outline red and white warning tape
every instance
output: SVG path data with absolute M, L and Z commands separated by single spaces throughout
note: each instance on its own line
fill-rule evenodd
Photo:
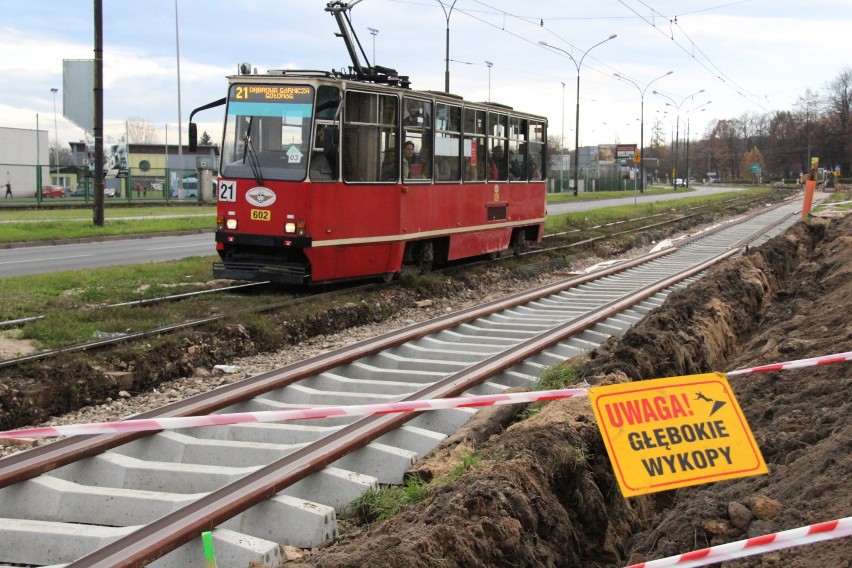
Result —
M 358 416 L 456 408 L 477 407 L 554 400 L 587 395 L 587 389 L 559 389 L 555 390 L 437 399 L 403 402 L 380 403 L 376 404 L 267 411 L 183 417 L 168 417 L 153 419 L 133 419 L 110 422 L 35 428 L 0 432 L 0 439 L 13 438 L 32 438 L 98 434 L 109 434 L 249 423 L 274 422 L 347 416 Z
M 510 404 L 561 399 L 587 395 L 587 389 L 560 389 L 547 391 L 476 396 L 352 406 L 322 407 L 289 410 L 226 414 L 217 414 L 204 416 L 122 420 L 122 421 L 24 429 L 0 432 L 0 439 L 21 438 L 30 438 L 151 431 L 257 422 L 272 422 L 326 418 L 338 416 L 362 416 L 367 415 Z M 852 360 L 852 352 L 774 364 L 728 372 L 727 376 L 789 369 L 843 362 Z
M 670 567 L 687 568 L 698 567 L 782 549 L 804 545 L 852 535 L 852 516 L 840 519 L 821 523 L 712 547 L 683 554 L 632 565 L 626 568 L 666 568 Z
M 725 373 L 728 377 L 733 376 L 747 374 L 785 370 L 843 362 L 852 361 L 852 352 L 846 352 L 837 354 L 791 361 L 766 365 L 750 368 L 737 370 Z

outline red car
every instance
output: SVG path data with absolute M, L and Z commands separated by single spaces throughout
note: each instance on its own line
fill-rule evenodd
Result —
M 65 196 L 65 191 L 64 187 L 60 186 L 52 185 L 43 186 L 41 195 L 43 199 L 47 197 L 53 198 L 60 197 L 60 198 Z

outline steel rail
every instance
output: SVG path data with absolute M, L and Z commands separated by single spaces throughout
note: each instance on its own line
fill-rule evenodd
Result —
M 302 379 L 412 340 L 482 317 L 491 313 L 526 303 L 538 297 L 545 296 L 646 263 L 677 250 L 673 248 L 638 257 L 595 272 L 578 276 L 440 317 L 355 343 L 337 350 L 323 354 L 198 395 L 133 417 L 137 419 L 202 415 L 211 413 L 239 402 L 287 385 Z M 86 457 L 90 457 L 137 439 L 157 433 L 155 431 L 114 435 L 75 436 L 0 459 L 0 488 L 29 479 Z
M 154 329 L 121 335 L 24 356 L 0 361 L 0 369 L 31 362 L 45 360 L 64 354 L 88 351 L 122 343 L 143 339 L 211 323 L 246 313 L 257 313 L 278 309 L 289 304 L 316 298 L 316 296 L 308 296 L 241 310 L 225 315 L 213 316 L 170 325 Z M 570 248 L 578 248 L 623 235 L 660 227 L 701 215 L 700 210 L 686 215 L 609 234 L 602 235 L 563 245 L 521 253 L 520 256 L 535 255 Z M 145 306 L 162 302 L 179 300 L 191 297 L 263 285 L 269 282 L 258 282 L 237 285 L 213 290 L 205 290 L 160 297 L 113 304 L 103 307 Z M 652 215 L 614 222 L 570 232 L 559 233 L 545 237 L 565 235 L 580 231 L 613 227 L 617 225 L 650 219 L 665 215 L 663 212 Z M 41 315 L 0 322 L 0 327 L 17 325 L 43 319 L 47 316 Z M 373 284 L 327 293 L 332 295 L 355 291 L 373 286 Z M 746 199 L 728 206 L 733 207 L 759 201 L 759 199 Z M 712 206 L 702 205 L 691 209 L 698 210 Z M 458 267 L 451 265 L 450 270 Z
M 287 487 L 414 418 L 416 413 L 371 416 L 361 419 L 288 456 L 284 457 L 169 514 L 69 564 L 67 568 L 87 568 L 142 567 L 251 507 L 270 498 Z M 403 399 L 407 401 L 455 396 L 543 350 L 645 299 L 670 286 L 705 270 L 710 266 L 738 253 L 739 249 L 733 248 L 706 261 L 660 280 L 590 312 L 581 318 L 567 322 L 473 365 Z

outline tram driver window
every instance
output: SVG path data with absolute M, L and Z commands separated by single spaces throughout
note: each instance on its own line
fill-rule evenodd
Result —
M 331 181 L 336 180 L 337 176 L 335 173 L 336 159 L 335 130 L 330 124 L 317 123 L 314 139 L 314 145 L 311 153 L 310 178 L 313 181 Z

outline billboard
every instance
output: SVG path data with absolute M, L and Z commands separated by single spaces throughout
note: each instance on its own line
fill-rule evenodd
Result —
M 64 117 L 90 134 L 94 136 L 94 60 L 63 60 L 63 109 L 62 113 Z

